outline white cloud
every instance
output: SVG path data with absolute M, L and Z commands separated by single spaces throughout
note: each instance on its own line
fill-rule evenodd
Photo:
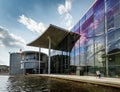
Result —
M 66 27 L 69 29 L 71 29 L 72 28 L 73 20 L 72 16 L 69 11 L 71 10 L 72 4 L 72 0 L 65 0 L 65 5 L 61 4 L 58 6 L 58 11 L 60 15 L 64 17 L 63 22 L 64 22 Z
M 66 28 L 67 26 L 70 30 L 71 29 L 73 20 L 71 15 L 68 13 L 67 13 L 65 17 L 66 24 Z
M 0 35 L 0 39 L 3 39 L 4 37 L 1 33 Z
M 5 63 L 2 59 L 1 61 L 2 56 L 0 59 L 0 65 L 5 65 Z
M 0 47 L 8 47 L 19 48 L 23 48 L 26 44 L 25 40 L 23 38 L 12 33 L 10 33 L 7 31 L 9 30 L 3 27 L 0 27 Z
M 26 26 L 30 31 L 39 33 L 40 35 L 44 32 L 46 28 L 44 24 L 40 22 L 41 23 L 38 23 L 34 20 L 30 18 L 28 18 L 24 15 L 22 15 L 20 16 L 18 21 Z M 43 48 L 40 50 L 44 53 L 48 54 L 48 50 L 47 49 L 43 49 Z M 32 50 L 34 51 L 36 49 L 32 47 L 28 47 L 25 49 Z M 15 43 L 18 44 L 20 43 Z M 12 44 L 12 43 L 11 42 L 11 44 Z M 30 49 L 28 49 L 28 48 L 29 48 Z
M 20 16 L 18 21 L 23 24 L 31 31 L 36 32 L 42 34 L 45 30 L 46 28 L 44 24 L 40 22 L 41 23 L 38 23 L 32 19 L 30 18 L 28 18 L 24 15 L 22 15 Z
M 60 15 L 64 14 L 66 11 L 67 13 L 67 11 L 64 5 L 63 6 L 62 4 L 58 6 L 58 11 Z
M 68 13 L 69 11 L 70 9 L 71 11 L 72 1 L 70 0 L 65 0 L 65 5 L 61 4 L 58 6 L 58 11 L 60 15 L 65 14 L 63 13 Z
M 5 47 L 3 43 L 1 41 L 0 43 L 0 47 Z
M 66 0 L 65 5 L 67 10 L 71 10 L 72 4 L 72 0 Z

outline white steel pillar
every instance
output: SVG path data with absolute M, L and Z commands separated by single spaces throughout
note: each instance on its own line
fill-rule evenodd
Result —
M 106 0 L 104 0 L 105 6 L 105 47 L 106 51 L 105 49 L 106 57 L 106 76 L 110 75 L 109 74 L 108 63 L 108 44 L 107 31 L 107 13 L 106 15 L 107 11 L 106 7 L 107 9 L 106 4 Z
M 51 40 L 52 39 L 48 38 L 49 42 L 49 50 L 48 63 L 48 74 L 50 74 L 51 68 Z
M 39 70 L 38 71 L 40 75 L 40 66 L 41 54 L 41 48 L 39 48 Z

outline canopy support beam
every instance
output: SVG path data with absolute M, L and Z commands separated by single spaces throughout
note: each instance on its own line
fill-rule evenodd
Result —
M 40 73 L 40 66 L 41 64 L 40 65 L 41 61 L 40 63 L 41 57 L 41 48 L 39 46 L 39 75 Z
M 49 50 L 48 63 L 48 74 L 50 74 L 51 68 L 51 41 L 50 37 L 48 37 L 49 43 Z

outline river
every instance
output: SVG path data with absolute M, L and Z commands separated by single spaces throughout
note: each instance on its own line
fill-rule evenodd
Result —
M 88 83 L 84 83 L 74 82 L 58 79 L 50 78 L 46 77 L 34 76 L 26 75 L 28 76 L 14 76 L 0 75 L 0 92 L 120 92 L 120 89 L 116 88 L 102 86 L 90 84 Z

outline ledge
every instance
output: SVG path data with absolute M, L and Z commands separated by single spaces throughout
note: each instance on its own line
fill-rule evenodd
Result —
M 83 76 L 69 75 L 60 75 L 46 74 L 34 74 L 37 76 L 42 76 L 47 77 L 60 79 L 72 81 L 77 82 L 81 82 L 95 84 L 105 86 L 109 86 L 113 87 L 120 88 L 120 79 L 118 78 L 109 78 L 105 77 L 97 78 L 93 76 Z

